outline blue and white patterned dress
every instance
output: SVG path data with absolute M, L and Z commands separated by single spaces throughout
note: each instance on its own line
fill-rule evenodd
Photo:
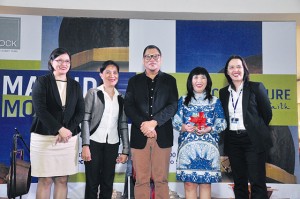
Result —
M 212 183 L 221 181 L 220 160 L 220 156 L 218 147 L 219 137 L 219 133 L 224 130 L 227 126 L 226 120 L 224 118 L 224 112 L 220 101 L 215 95 L 209 103 L 208 99 L 204 100 L 206 93 L 199 94 L 195 94 L 196 101 L 193 97 L 187 107 L 183 104 L 186 96 L 181 97 L 178 102 L 178 110 L 173 119 L 173 127 L 180 132 L 182 124 L 192 123 L 189 120 L 191 116 L 198 115 L 199 112 L 204 112 L 207 124 L 207 125 L 212 127 L 212 131 L 203 135 L 198 135 L 194 133 L 181 132 L 178 139 L 177 168 L 177 172 L 176 177 L 178 181 L 197 183 Z

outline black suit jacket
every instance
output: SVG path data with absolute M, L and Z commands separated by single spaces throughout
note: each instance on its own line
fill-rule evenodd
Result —
M 159 71 L 157 80 L 154 92 L 153 107 L 153 119 L 159 123 L 156 128 L 157 136 L 157 142 L 160 148 L 167 148 L 173 146 L 173 128 L 171 119 L 175 114 L 177 110 L 178 92 L 177 90 L 176 79 L 170 75 Z M 145 73 L 142 73 L 130 78 L 126 92 L 124 106 L 126 115 L 130 118 L 132 122 L 130 144 L 132 148 L 142 149 L 145 147 L 147 139 L 140 130 L 140 126 L 142 122 L 151 120 L 149 113 L 149 91 L 147 81 L 147 77 Z
M 38 77 L 36 81 L 33 86 L 32 93 L 32 100 L 33 108 L 35 112 L 35 116 L 31 128 L 31 132 L 33 132 L 44 135 L 57 135 L 60 128 L 64 127 L 70 130 L 75 135 L 80 132 L 79 125 L 83 118 L 84 114 L 84 101 L 81 89 L 80 84 L 74 80 L 68 77 L 67 82 L 66 101 L 65 108 L 63 108 L 60 97 L 55 78 L 53 74 L 49 74 L 44 76 Z
M 272 147 L 271 133 L 270 132 L 269 124 L 272 118 L 272 110 L 270 102 L 265 88 L 263 84 L 259 82 L 249 82 L 244 84 L 243 91 L 243 99 L 242 103 L 244 124 L 249 136 L 251 141 L 254 145 L 257 152 L 265 151 L 271 147 Z M 228 90 L 229 85 L 219 90 L 219 97 L 222 103 L 222 104 L 227 122 L 229 124 L 229 117 L 228 106 L 230 93 Z M 226 150 L 228 142 L 228 133 L 225 132 L 229 130 L 229 125 L 225 131 L 224 150 L 226 154 Z

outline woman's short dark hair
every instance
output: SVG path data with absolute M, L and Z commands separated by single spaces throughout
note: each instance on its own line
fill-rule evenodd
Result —
M 150 49 L 156 49 L 159 53 L 161 57 L 161 54 L 162 56 L 161 51 L 157 46 L 153 45 L 149 45 L 144 49 L 143 53 L 143 57 L 144 56 L 147 50 Z
M 51 62 L 57 58 L 59 56 L 63 54 L 68 54 L 70 61 L 71 64 L 71 55 L 67 49 L 63 48 L 57 48 L 55 49 L 51 52 L 51 53 L 49 57 L 48 65 L 48 69 L 52 72 L 54 71 L 54 69 Z M 70 64 L 70 68 L 69 70 L 71 69 L 71 65 Z
M 106 60 L 108 61 L 103 62 L 100 68 L 100 73 L 104 73 L 103 72 L 107 67 L 108 65 L 112 65 L 116 66 L 118 72 L 119 74 L 119 65 L 115 62 L 111 60 Z
M 205 99 L 207 99 L 210 101 L 212 98 L 211 91 L 212 85 L 212 81 L 210 76 L 208 72 L 205 68 L 201 67 L 196 67 L 190 72 L 188 77 L 186 87 L 187 85 L 187 95 L 184 103 L 187 107 L 189 103 L 190 102 L 192 97 L 195 99 L 195 96 L 192 82 L 193 76 L 198 75 L 205 75 L 207 79 L 207 84 L 205 88 L 206 95 Z
M 231 56 L 230 56 L 225 65 L 224 72 L 226 78 L 229 84 L 234 88 L 235 88 L 235 87 L 230 76 L 227 73 L 228 69 L 228 65 L 231 60 L 233 59 L 237 59 L 241 60 L 243 66 L 244 72 L 243 80 L 245 84 L 246 83 L 249 81 L 249 77 L 250 75 L 249 70 L 245 61 L 241 56 L 237 55 L 233 55 Z

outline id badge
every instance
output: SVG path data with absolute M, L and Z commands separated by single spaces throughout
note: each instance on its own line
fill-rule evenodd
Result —
M 238 124 L 239 120 L 238 118 L 231 118 L 230 121 L 230 125 L 231 129 L 237 129 Z

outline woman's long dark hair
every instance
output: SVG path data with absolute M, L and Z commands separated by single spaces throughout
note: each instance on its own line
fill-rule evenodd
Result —
M 192 97 L 195 99 L 194 88 L 193 90 L 192 80 L 194 75 L 205 75 L 207 79 L 207 84 L 205 88 L 206 95 L 205 99 L 207 99 L 210 101 L 212 98 L 211 91 L 212 85 L 212 81 L 210 76 L 208 72 L 205 68 L 201 67 L 196 67 L 190 72 L 187 81 L 187 95 L 184 102 L 184 103 L 187 107 L 190 101 L 191 101 Z
M 244 71 L 244 75 L 243 78 L 244 84 L 248 84 L 247 83 L 249 80 L 250 73 L 249 72 L 247 65 L 245 61 L 241 56 L 237 55 L 233 55 L 231 56 L 230 56 L 225 65 L 224 73 L 226 78 L 228 82 L 234 90 L 236 90 L 235 86 L 232 81 L 231 77 L 227 74 L 228 66 L 229 62 L 233 59 L 237 59 L 241 60 L 243 67 Z

